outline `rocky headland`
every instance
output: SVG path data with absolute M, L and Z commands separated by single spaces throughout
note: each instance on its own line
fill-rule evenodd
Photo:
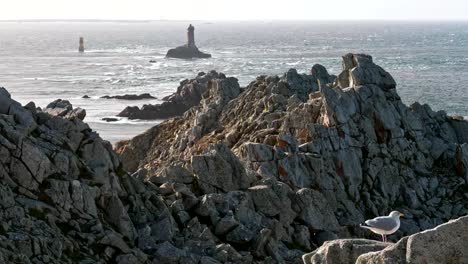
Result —
M 183 80 L 178 87 L 175 93 L 172 94 L 163 98 L 164 102 L 161 104 L 154 105 L 146 104 L 141 107 L 133 106 L 127 107 L 117 115 L 121 117 L 126 117 L 130 119 L 140 119 L 144 120 L 165 119 L 177 116 L 180 116 L 190 108 L 199 104 L 202 98 L 202 95 L 206 92 L 209 80 L 220 79 L 224 79 L 227 77 L 223 74 L 212 71 L 208 73 L 200 72 L 195 78 Z
M 337 263 L 322 261 L 330 244 L 342 263 L 399 263 L 390 260 L 463 263 L 467 254 L 461 250 L 466 242 L 468 205 L 468 122 L 417 103 L 408 107 L 402 103 L 396 91 L 396 83 L 390 74 L 375 64 L 369 55 L 348 54 L 343 57 L 343 71 L 336 77 L 328 74 L 324 66 L 314 65 L 311 74 L 299 74 L 293 69 L 281 76 L 260 76 L 245 88 L 239 86 L 237 79 L 219 74 L 208 80 L 199 102 L 180 116 L 167 120 L 131 140 L 118 143 L 115 150 L 84 122 L 85 111 L 59 99 L 41 110 L 32 103 L 22 106 L 11 98 L 4 88 L 0 92 L 0 263 L 301 263 L 303 255 L 312 251 L 304 260 L 314 263 Z M 358 227 L 366 218 L 388 214 L 392 209 L 405 213 L 400 230 L 389 239 L 395 241 L 407 235 L 394 245 L 354 238 L 378 238 Z M 443 255 L 440 242 L 451 238 Z M 454 258 L 444 259 L 450 253 Z

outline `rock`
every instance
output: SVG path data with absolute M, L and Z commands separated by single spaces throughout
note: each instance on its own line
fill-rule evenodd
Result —
M 303 255 L 302 257 L 304 264 L 322 264 L 347 263 L 351 264 L 355 263 L 358 258 L 363 254 L 370 252 L 381 250 L 385 248 L 391 244 L 377 241 L 368 240 L 364 239 L 340 239 L 342 240 L 337 240 L 326 242 L 321 247 L 314 251 L 310 253 Z
M 239 222 L 235 219 L 232 211 L 229 211 L 227 215 L 217 222 L 215 229 L 215 234 L 218 235 L 223 235 L 229 232 L 235 228 L 239 225 Z
M 202 58 L 211 58 L 211 54 L 204 53 L 202 52 L 196 47 L 179 46 L 173 49 L 168 50 L 166 57 L 171 58 L 185 59 Z
M 199 104 L 202 98 L 202 96 L 206 91 L 208 87 L 208 82 L 211 80 L 225 78 L 224 74 L 212 71 L 207 74 L 199 75 L 193 79 L 189 80 L 185 80 L 181 82 L 175 93 L 162 99 L 166 102 L 156 105 L 145 105 L 141 108 L 129 106 L 117 115 L 123 117 L 127 117 L 130 119 L 141 119 L 145 120 L 160 119 L 164 119 L 176 116 L 180 116 L 190 108 Z
M 467 134 L 463 121 L 454 119 L 443 112 L 433 112 L 428 105 L 413 104 L 410 108 L 404 104 L 395 89 L 396 85 L 390 74 L 375 64 L 370 56 L 359 54 L 350 54 L 343 57 L 343 70 L 335 79 L 320 65 L 314 66 L 310 74 L 301 74 L 292 69 L 281 76 L 260 76 L 241 89 L 236 79 L 220 75 L 206 81 L 206 89 L 181 116 L 167 120 L 133 139 L 118 144 L 117 149 L 123 162 L 123 168 L 135 172 L 134 178 L 149 180 L 178 225 L 170 239 L 177 248 L 186 247 L 198 257 L 183 258 L 190 262 L 198 262 L 205 254 L 221 262 L 228 261 L 225 253 L 211 254 L 217 243 L 230 244 L 244 256 L 250 256 L 255 261 L 287 263 L 296 261 L 303 252 L 333 239 L 362 237 L 367 234 L 357 227 L 368 215 L 387 215 L 389 210 L 402 210 L 407 216 L 395 238 L 433 227 L 445 220 L 455 218 L 467 212 L 468 205 L 465 200 L 466 166 L 462 134 Z M 183 81 L 180 87 L 191 91 L 206 74 L 201 72 L 195 79 Z M 156 218 L 146 211 L 141 217 L 156 223 L 167 216 Z M 154 249 L 156 232 L 146 240 L 148 247 Z M 170 101 L 181 97 L 176 94 Z
M 298 190 L 293 200 L 293 208 L 298 214 L 298 218 L 302 220 L 310 228 L 314 230 L 335 230 L 339 227 L 338 222 L 331 209 L 324 197 L 318 192 L 314 190 L 306 188 Z
M 190 24 L 187 30 L 187 44 L 182 46 L 180 46 L 174 49 L 171 49 L 167 52 L 166 57 L 171 58 L 192 59 L 193 58 L 210 58 L 211 56 L 210 54 L 206 54 L 198 50 L 198 49 L 195 43 L 195 37 L 194 32 L 195 28 Z
M 120 233 L 124 236 L 130 239 L 133 239 L 135 235 L 135 229 L 131 220 L 122 202 L 117 196 L 112 196 L 107 199 L 107 203 L 105 205 L 105 209 L 107 216 L 108 221 L 116 226 Z
M 351 87 L 356 87 L 360 85 L 373 84 L 378 86 L 384 89 L 391 89 L 396 87 L 396 83 L 391 75 L 379 66 L 374 64 L 371 56 L 363 54 L 348 54 L 343 57 L 343 70 L 349 78 L 343 85 L 338 85 L 342 88 Z
M 155 99 L 157 98 L 152 96 L 148 93 L 145 93 L 141 94 L 131 94 L 119 95 L 111 96 L 107 95 L 99 97 L 102 99 L 110 99 L 129 100 L 138 100 L 151 99 Z
M 226 239 L 228 241 L 237 244 L 243 244 L 247 243 L 253 239 L 255 235 L 253 232 L 243 225 L 239 225 L 233 230 L 227 234 Z
M 76 118 L 83 121 L 86 115 L 86 111 L 84 109 L 78 108 L 73 109 L 73 107 L 71 103 L 67 100 L 64 100 L 58 99 L 47 105 L 47 106 L 44 110 L 44 112 L 54 116 L 64 117 L 69 119 Z
M 238 158 L 224 145 L 220 144 L 212 147 L 214 148 L 205 155 L 198 155 L 192 156 L 191 161 L 192 170 L 198 182 L 198 184 L 206 193 L 216 192 L 216 189 L 220 189 L 226 192 L 241 189 L 247 189 L 252 181 L 246 173 Z
M 468 128 L 468 121 L 465 120 L 455 119 L 454 120 L 450 122 L 450 124 L 454 131 L 458 139 L 458 143 L 461 144 L 468 143 L 468 136 L 465 132 Z
M 130 252 L 130 248 L 129 247 L 124 241 L 121 237 L 114 233 L 109 233 L 111 234 L 108 234 L 99 241 L 100 244 L 107 245 L 114 247 L 118 249 L 123 253 L 128 253 Z
M 91 97 L 87 95 L 85 95 L 81 97 L 84 99 L 89 99 Z
M 241 155 L 249 160 L 249 161 L 254 162 L 258 162 L 273 161 L 274 151 L 272 147 L 264 144 L 252 143 L 246 143 L 241 146 Z
M 101 119 L 104 121 L 109 122 L 115 122 L 120 120 L 117 118 L 105 117 Z
M 311 69 L 311 75 L 316 78 L 319 83 L 320 81 L 320 84 L 326 84 L 333 83 L 336 78 L 335 76 L 330 75 L 325 67 L 319 64 L 315 64 Z
M 466 263 L 468 260 L 468 253 L 466 249 L 468 238 L 468 215 L 454 220 L 450 221 L 433 229 L 424 231 L 404 238 L 394 245 L 383 250 L 361 255 L 355 263 L 401 263 L 405 262 L 412 263 Z
M 163 263 L 167 264 L 178 263 L 179 259 L 180 259 L 186 255 L 186 253 L 182 250 L 177 248 L 170 243 L 169 242 L 165 242 L 159 245 L 158 245 L 157 249 L 155 253 L 155 258 L 153 262 L 154 263 Z

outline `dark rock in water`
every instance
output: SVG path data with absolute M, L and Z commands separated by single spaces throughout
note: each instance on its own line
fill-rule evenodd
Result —
M 156 63 L 158 61 L 154 60 L 151 60 L 148 62 L 152 63 Z
M 168 50 L 166 57 L 171 58 L 187 59 L 198 58 L 211 58 L 211 54 L 208 54 L 200 51 L 197 47 L 179 46 L 179 47 L 172 49 Z
M 133 94 L 128 94 L 122 95 L 110 96 L 106 95 L 99 98 L 106 99 L 111 99 L 130 100 L 136 100 L 151 99 L 155 99 L 157 98 L 152 96 L 148 93 L 144 93 L 139 95 Z
M 115 122 L 119 120 L 117 118 L 105 117 L 101 119 L 104 121 L 109 122 Z
M 181 82 L 175 93 L 163 98 L 164 102 L 162 104 L 154 105 L 145 105 L 140 108 L 133 106 L 126 107 L 123 111 L 118 114 L 119 117 L 127 117 L 130 119 L 140 119 L 144 120 L 163 119 L 181 115 L 190 108 L 199 104 L 203 94 L 205 93 L 208 87 L 208 84 L 211 80 L 227 78 L 223 73 L 219 73 L 215 71 L 212 71 L 208 73 L 201 72 L 193 79 L 189 80 L 187 79 Z
M 83 99 L 87 99 L 91 98 L 87 95 L 82 96 Z

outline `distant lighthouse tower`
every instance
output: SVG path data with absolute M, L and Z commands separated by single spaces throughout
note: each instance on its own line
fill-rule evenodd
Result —
M 187 46 L 190 47 L 196 47 L 195 44 L 194 29 L 195 29 L 193 25 L 191 23 L 187 29 Z
M 84 52 L 84 39 L 85 38 L 81 37 L 79 39 L 79 52 Z

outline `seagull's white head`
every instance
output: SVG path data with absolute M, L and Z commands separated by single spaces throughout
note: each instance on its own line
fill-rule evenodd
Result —
M 399 217 L 404 216 L 404 214 L 397 211 L 392 211 L 389 215 L 390 217 L 398 219 Z

